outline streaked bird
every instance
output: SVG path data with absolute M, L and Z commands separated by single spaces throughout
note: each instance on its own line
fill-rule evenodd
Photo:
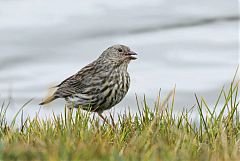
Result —
M 122 45 L 113 45 L 107 49 L 100 55 L 98 59 L 89 64 L 83 68 L 78 72 L 65 80 L 56 86 L 57 90 L 50 96 L 39 104 L 42 105 L 49 103 L 56 99 L 60 98 L 64 98 L 67 103 L 67 107 L 72 108 L 81 108 L 85 110 L 98 113 L 102 117 L 102 113 L 103 111 L 111 108 L 118 103 L 124 98 L 128 91 L 130 84 L 130 79 L 129 75 L 127 71 L 128 65 L 131 60 L 138 59 L 134 56 L 137 54 L 129 49 L 129 47 Z

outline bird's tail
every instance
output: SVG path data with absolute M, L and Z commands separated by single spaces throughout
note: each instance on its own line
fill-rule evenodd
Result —
M 58 98 L 54 95 L 52 95 L 48 97 L 39 104 L 40 105 L 44 105 L 49 103 Z
M 55 89 L 51 87 L 52 88 L 49 88 L 48 92 L 47 97 L 45 97 L 41 103 L 38 105 L 44 105 L 49 103 L 58 98 L 60 98 L 55 95 L 56 89 Z

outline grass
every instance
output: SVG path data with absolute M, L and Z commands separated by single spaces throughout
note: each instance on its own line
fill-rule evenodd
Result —
M 47 160 L 52 161 L 79 160 L 86 161 L 90 160 L 99 161 L 178 161 L 238 161 L 240 157 L 240 125 L 239 106 L 240 100 L 239 93 L 239 82 L 235 78 L 228 89 L 223 88 L 217 98 L 216 103 L 212 108 L 208 105 L 205 99 L 196 95 L 196 105 L 190 109 L 182 111 L 178 113 L 174 113 L 175 89 L 164 99 L 159 96 L 155 103 L 155 107 L 149 107 L 145 98 L 143 101 L 143 107 L 139 106 L 139 101 L 137 101 L 139 112 L 133 115 L 129 111 L 122 115 L 117 116 L 118 120 L 114 121 L 111 114 L 108 118 L 108 123 L 104 123 L 98 117 L 94 117 L 89 113 L 78 110 L 73 112 L 66 109 L 65 112 L 57 116 L 53 114 L 53 117 L 48 119 L 41 119 L 37 116 L 32 119 L 28 118 L 21 121 L 21 126 L 16 126 L 16 117 L 21 115 L 22 107 L 18 112 L 10 125 L 6 123 L 6 111 L 9 104 L 3 103 L 0 113 L 0 160 L 20 160 L 24 161 L 31 160 Z M 197 121 L 190 115 L 197 110 L 198 116 Z M 220 103 L 221 99 L 224 103 Z

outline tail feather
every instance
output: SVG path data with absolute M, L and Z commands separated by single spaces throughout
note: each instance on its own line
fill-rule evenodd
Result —
M 44 101 L 39 104 L 40 105 L 44 105 L 49 103 L 56 99 L 57 99 L 57 97 L 53 95 L 48 97 L 44 100 Z

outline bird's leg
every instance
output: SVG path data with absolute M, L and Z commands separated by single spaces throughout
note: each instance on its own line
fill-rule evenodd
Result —
M 116 125 L 114 121 L 113 115 L 109 112 L 109 115 L 111 119 L 112 124 L 115 129 Z
M 66 111 L 65 111 L 67 115 L 65 116 L 68 118 L 66 118 L 68 121 L 68 123 L 71 123 L 72 118 L 73 116 L 72 117 L 73 111 L 73 103 L 68 99 L 70 98 L 65 98 L 66 102 L 66 106 L 65 104 Z
M 73 116 L 72 117 L 73 113 L 73 108 L 69 108 L 68 106 L 67 111 L 67 120 L 69 125 L 71 125 Z
M 97 112 L 100 117 L 101 118 L 102 118 L 104 122 L 102 123 L 105 124 L 105 122 L 113 129 L 111 130 L 115 130 L 115 124 L 111 125 L 107 119 L 105 119 L 107 118 L 102 115 L 102 112 Z
M 105 122 L 109 124 L 107 120 L 102 114 L 102 112 L 97 112 L 100 118 L 102 118 L 104 122 L 103 121 L 103 125 Z

